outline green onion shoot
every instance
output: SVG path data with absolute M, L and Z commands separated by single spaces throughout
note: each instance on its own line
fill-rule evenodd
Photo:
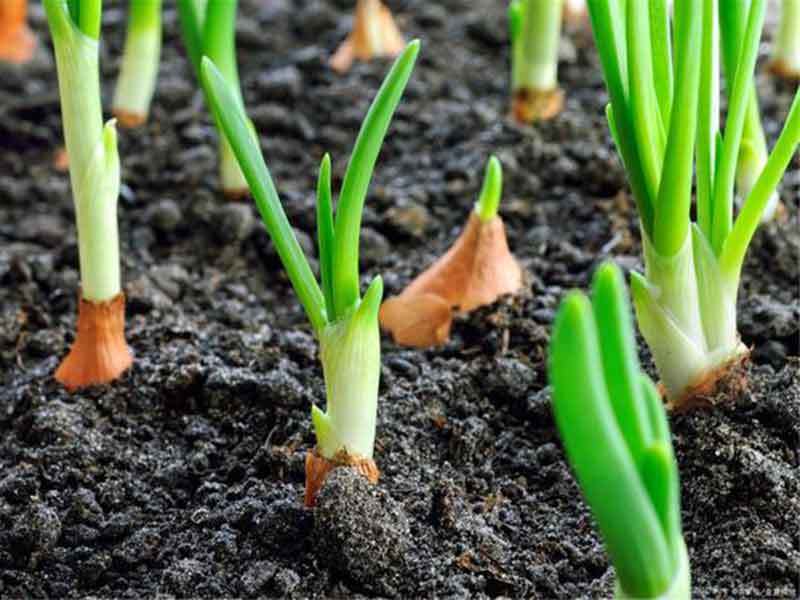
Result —
M 223 73 L 206 56 L 202 61 L 201 76 L 212 110 L 231 144 L 271 238 L 318 339 L 327 395 L 326 412 L 314 405 L 312 415 L 317 441 L 316 450 L 308 453 L 306 463 L 306 505 L 312 505 L 327 473 L 337 466 L 352 466 L 373 482 L 377 481 L 378 470 L 373 459 L 380 369 L 380 342 L 378 314 L 383 292 L 381 276 L 374 277 L 362 299 L 360 291 L 359 242 L 362 211 L 372 173 L 391 120 L 413 70 L 420 44 L 414 40 L 399 56 L 375 98 L 361 128 L 343 182 L 335 215 L 333 209 L 330 159 L 326 154 L 320 168 L 317 191 L 317 226 L 321 284 L 317 281 L 287 219 L 268 169 L 253 135 L 240 98 Z
M 162 36 L 162 0 L 130 0 L 127 32 L 122 62 L 113 100 L 113 113 L 123 127 L 138 127 L 146 122 L 155 90 L 160 59 Z
M 639 211 L 644 250 L 645 275 L 632 273 L 633 297 L 640 329 L 649 346 L 671 404 L 678 408 L 711 391 L 748 353 L 737 332 L 736 304 L 741 271 L 747 248 L 800 140 L 800 95 L 796 96 L 778 140 L 746 198 L 738 215 L 734 215 L 734 187 L 766 1 L 751 0 L 734 73 L 729 74 L 731 85 L 725 131 L 719 129 L 719 22 L 716 0 L 676 0 L 673 23 L 669 20 L 666 0 L 627 2 L 619 0 L 589 0 L 590 15 L 610 100 L 606 115 Z M 696 150 L 697 221 L 689 220 Z
M 739 198 L 746 198 L 757 180 L 767 161 L 768 153 L 766 137 L 762 127 L 755 81 L 748 83 L 747 104 L 736 173 L 736 190 Z M 721 3 L 723 10 L 719 11 L 723 64 L 724 72 L 726 74 L 728 90 L 734 86 L 733 77 L 736 73 L 740 50 L 744 45 L 744 36 L 746 32 L 746 23 L 750 2 L 737 0 L 733 1 L 726 0 Z M 774 218 L 780 205 L 779 196 L 776 191 L 771 196 L 762 216 L 762 220 L 766 222 Z
M 501 296 L 518 292 L 523 285 L 523 272 L 508 246 L 504 223 L 498 212 L 502 194 L 502 168 L 499 160 L 492 155 L 488 161 L 478 201 L 472 210 L 465 228 L 452 246 L 428 268 L 419 275 L 398 295 L 387 299 L 381 308 L 380 319 L 381 326 L 391 333 L 396 344 L 423 348 L 441 345 L 448 340 L 454 316 L 494 302 Z
M 238 0 L 178 0 L 177 4 L 183 40 L 190 60 L 199 79 L 202 58 L 206 56 L 216 65 L 219 71 L 231 87 L 233 95 L 240 107 L 244 107 L 239 78 L 235 42 L 235 34 Z M 218 125 L 219 137 L 219 149 L 220 181 L 223 193 L 230 199 L 242 198 L 248 194 L 248 185 L 235 157 L 230 144 Z
M 782 0 L 780 21 L 771 56 L 770 69 L 774 74 L 789 80 L 800 80 L 800 0 Z
M 690 570 L 681 526 L 678 472 L 664 407 L 653 383 L 641 370 L 638 361 L 630 309 L 621 272 L 612 262 L 599 267 L 594 279 L 591 301 L 581 292 L 572 292 L 562 303 L 555 322 L 550 349 L 549 377 L 552 388 L 554 417 L 567 455 L 598 525 L 616 573 L 616 599 L 637 599 L 690 600 Z
M 512 0 L 509 6 L 509 24 L 511 44 L 511 67 L 512 113 L 517 121 L 524 124 L 552 118 L 562 111 L 564 100 L 563 91 L 559 88 L 557 77 L 558 53 L 562 22 L 562 0 Z
M 76 339 L 69 353 L 56 372 L 56 379 L 70 389 L 112 381 L 131 365 L 132 357 L 124 338 L 124 297 L 121 291 L 117 206 L 120 183 L 120 168 L 115 120 L 103 124 L 99 74 L 99 41 L 102 0 L 45 0 L 44 5 L 55 51 L 58 76 L 62 118 L 78 232 L 81 285 L 81 295 Z

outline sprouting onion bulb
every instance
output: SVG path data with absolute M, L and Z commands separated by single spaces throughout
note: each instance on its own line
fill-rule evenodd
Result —
M 103 125 L 99 76 L 99 37 L 102 0 L 45 0 L 44 5 L 54 45 L 58 75 L 62 117 L 77 224 L 81 281 L 81 298 L 76 340 L 57 372 L 55 377 L 69 389 L 112 381 L 131 365 L 132 357 L 124 339 L 124 299 L 121 291 L 117 207 L 120 184 L 120 168 L 115 120 Z
M 770 68 L 776 74 L 789 80 L 800 80 L 800 0 L 782 0 L 780 22 L 774 43 Z
M 449 249 L 410 283 L 399 295 L 387 299 L 381 308 L 380 319 L 381 326 L 391 333 L 396 344 L 424 348 L 443 344 L 448 340 L 454 316 L 494 302 L 502 295 L 516 293 L 523 287 L 523 271 L 508 247 L 504 223 L 498 212 L 502 194 L 502 165 L 494 155 L 488 161 L 480 196 L 462 232 Z
M 553 396 L 554 415 L 567 455 L 598 525 L 616 572 L 616 598 L 660 598 L 666 600 L 690 600 L 690 572 L 681 526 L 678 473 L 665 412 L 659 395 L 652 382 L 641 370 L 638 362 L 631 316 L 622 274 L 611 262 L 599 267 L 594 279 L 591 302 L 583 293 L 573 292 L 563 301 L 555 322 L 550 349 L 549 375 Z
M 206 56 L 212 61 L 230 86 L 234 97 L 239 105 L 243 108 L 243 102 L 239 79 L 235 42 L 235 35 L 238 0 L 177 0 L 183 40 L 190 60 L 199 80 L 202 57 Z M 248 185 L 225 135 L 220 130 L 219 143 L 219 167 L 220 181 L 223 192 L 229 198 L 239 198 L 247 195 Z
M 159 65 L 162 39 L 162 21 L 161 16 L 162 0 L 130 0 L 127 34 L 121 68 L 113 100 L 113 112 L 123 127 L 136 127 L 146 122 L 156 85 Z
M 362 298 L 360 293 L 359 242 L 362 211 L 373 170 L 390 122 L 413 69 L 419 49 L 418 41 L 409 44 L 392 67 L 365 118 L 345 175 L 335 215 L 333 211 L 330 158 L 326 155 L 323 159 L 318 180 L 317 219 L 321 286 L 317 281 L 290 226 L 262 155 L 254 139 L 240 99 L 225 77 L 208 57 L 202 60 L 201 77 L 213 111 L 232 146 L 262 217 L 292 284 L 318 337 L 327 395 L 326 411 L 313 407 L 312 416 L 317 438 L 316 453 L 328 464 L 355 464 L 368 460 L 377 476 L 373 460 L 380 367 L 380 348 L 378 313 L 383 291 L 382 278 L 375 277 Z M 309 490 L 313 482 L 321 486 L 317 473 L 309 471 L 307 459 L 307 503 L 312 504 L 317 490 Z
M 512 113 L 519 122 L 526 123 L 551 118 L 560 112 L 563 106 L 563 93 L 559 88 L 557 78 L 558 52 L 562 21 L 562 0 L 512 0 L 509 7 L 509 24 L 511 43 L 511 61 Z
M 725 133 L 719 131 L 719 23 L 716 0 L 682 0 L 675 2 L 673 23 L 669 20 L 666 1 L 626 2 L 619 0 L 589 0 L 590 17 L 611 102 L 607 109 L 609 125 L 624 166 L 640 214 L 646 273 L 632 275 L 633 294 L 639 326 L 649 346 L 672 404 L 687 403 L 701 388 L 705 390 L 747 353 L 736 327 L 736 301 L 744 255 L 764 212 L 800 140 L 800 96 L 795 97 L 782 133 L 734 220 L 734 185 L 766 0 L 751 0 L 729 96 Z M 697 223 L 689 221 L 696 148 Z

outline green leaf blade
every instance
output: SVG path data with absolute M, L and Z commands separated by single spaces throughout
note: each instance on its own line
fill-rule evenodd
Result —
M 186 50 L 195 72 L 196 76 L 200 79 L 201 63 L 204 54 L 203 47 L 203 32 L 205 20 L 206 2 L 203 0 L 177 0 L 178 13 L 182 37 Z
M 654 597 L 669 586 L 672 573 L 672 560 L 657 517 L 639 477 L 638 471 L 615 420 L 606 388 L 601 362 L 599 341 L 591 304 L 583 294 L 572 293 L 563 301 L 555 322 L 551 345 L 549 373 L 553 392 L 554 415 L 568 456 L 597 521 L 616 569 L 618 578 L 627 594 L 637 597 Z
M 413 70 L 420 47 L 419 40 L 410 43 L 397 59 L 378 92 L 361 127 L 343 182 L 335 222 L 335 257 L 333 285 L 337 315 L 345 315 L 360 299 L 359 281 L 359 239 L 363 207 L 375 164 L 390 123 Z
M 604 77 L 611 101 L 607 114 L 613 115 L 613 137 L 620 154 L 641 218 L 645 231 L 652 236 L 654 213 L 653 201 L 648 194 L 642 160 L 638 152 L 637 143 L 632 121 L 628 84 L 628 61 L 625 36 L 625 4 L 617 0 L 588 0 L 587 4 L 592 25 L 592 30 L 600 58 Z
M 675 4 L 675 35 L 678 45 L 676 49 L 676 87 L 664 161 L 656 205 L 653 243 L 662 256 L 673 256 L 683 247 L 689 232 L 692 182 L 698 114 L 698 103 L 700 79 L 700 63 L 698 59 L 702 50 L 702 39 L 703 13 L 700 0 L 686 0 Z
M 254 139 L 242 107 L 222 75 L 207 56 L 201 63 L 201 78 L 214 114 L 220 123 L 241 167 L 263 220 L 291 282 L 315 330 L 319 331 L 327 325 L 324 297 L 285 214 L 270 174 L 260 150 Z
M 760 222 L 763 211 L 777 187 L 800 143 L 800 89 L 795 96 L 782 131 L 769 157 L 765 166 L 747 198 L 725 243 L 720 261 L 723 272 L 730 278 L 739 276 L 747 249 Z
M 737 62 L 736 72 L 731 89 L 721 157 L 715 185 L 715 194 L 713 208 L 713 221 L 711 243 L 715 253 L 719 256 L 733 223 L 733 205 L 736 168 L 741 144 L 753 74 L 757 58 L 761 32 L 765 14 L 765 0 L 752 0 L 742 45 Z
M 336 317 L 334 301 L 332 275 L 334 260 L 334 242 L 335 238 L 331 183 L 331 162 L 330 155 L 325 153 L 320 167 L 317 188 L 317 225 L 318 243 L 322 289 L 325 299 L 327 318 L 329 322 L 336 321 Z
M 637 355 L 630 307 L 622 275 L 618 267 L 610 262 L 600 266 L 595 275 L 592 288 L 592 303 L 595 320 L 598 325 L 602 364 L 609 398 L 626 445 L 633 456 L 638 456 L 652 436 L 641 394 L 639 379 L 640 368 Z
M 480 195 L 475 209 L 482 222 L 489 222 L 497 216 L 500 202 L 502 197 L 503 181 L 502 167 L 500 162 L 493 154 L 488 161 Z

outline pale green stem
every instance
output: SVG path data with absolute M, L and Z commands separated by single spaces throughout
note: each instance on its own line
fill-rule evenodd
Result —
M 782 63 L 784 67 L 800 76 L 800 0 L 783 0 L 782 5 L 780 24 L 776 37 L 772 58 Z
M 122 64 L 115 92 L 113 104 L 114 111 L 126 113 L 146 119 L 149 113 L 150 106 L 156 85 L 160 58 L 162 38 L 161 23 L 161 0 L 131 0 L 129 22 Z
M 665 592 L 647 600 L 691 600 L 691 575 L 687 551 L 684 543 L 681 539 L 681 544 L 679 564 L 676 574 L 669 588 Z M 614 596 L 615 600 L 644 600 L 639 596 L 631 596 L 625 593 L 617 580 Z
M 325 413 L 316 406 L 312 406 L 312 417 L 317 439 L 317 450 L 324 457 L 332 461 L 340 451 L 365 458 L 372 458 L 374 449 L 380 369 L 380 337 L 378 315 L 383 289 L 382 280 L 378 277 L 373 281 L 357 309 L 335 323 L 329 324 L 319 331 L 320 352 L 326 387 L 327 404 Z
M 99 75 L 99 43 L 76 29 L 67 11 L 54 2 L 48 2 L 46 6 L 53 36 L 58 76 L 64 134 L 69 161 L 70 176 L 78 230 L 82 295 L 84 299 L 99 302 L 110 300 L 119 293 L 121 288 L 117 214 L 117 204 L 120 181 L 119 159 L 117 151 L 115 122 L 111 121 L 103 128 Z
M 642 230 L 646 270 L 646 277 L 632 272 L 632 291 L 639 327 L 650 348 L 659 373 L 670 397 L 676 397 L 703 372 L 708 368 L 708 350 L 703 330 L 691 237 L 687 235 L 684 243 L 677 253 L 668 257 L 659 255 L 646 233 Z
M 558 88 L 557 77 L 558 52 L 562 20 L 562 0 L 521 0 L 521 21 L 519 30 L 512 40 L 512 91 L 525 90 L 550 91 Z

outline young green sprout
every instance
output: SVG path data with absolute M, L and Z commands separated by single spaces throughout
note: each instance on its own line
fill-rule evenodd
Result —
M 562 111 L 564 100 L 563 91 L 559 88 L 557 78 L 558 53 L 562 21 L 562 0 L 512 0 L 509 7 L 509 24 L 511 44 L 512 113 L 517 121 L 524 124 L 552 118 Z
M 235 99 L 242 109 L 244 105 L 239 80 L 235 43 L 235 34 L 238 0 L 178 0 L 177 4 L 183 39 L 189 57 L 199 81 L 202 57 L 206 56 L 214 63 L 230 87 Z M 223 193 L 230 199 L 239 199 L 248 195 L 248 184 L 238 164 L 228 139 L 217 122 L 219 135 L 219 150 L 220 180 Z
M 405 48 L 405 41 L 388 7 L 380 0 L 357 0 L 354 20 L 351 32 L 331 58 L 329 62 L 332 69 L 339 73 L 347 73 L 356 59 L 366 61 L 380 57 L 395 57 Z
M 333 212 L 330 158 L 326 155 L 322 160 L 317 189 L 317 223 L 321 286 L 317 281 L 290 226 L 262 155 L 254 139 L 239 97 L 210 59 L 203 58 L 201 77 L 213 111 L 231 143 L 266 227 L 320 343 L 320 353 L 327 394 L 327 411 L 312 407 L 312 417 L 317 439 L 316 449 L 306 455 L 306 505 L 312 505 L 328 472 L 339 466 L 352 466 L 375 483 L 379 472 L 373 459 L 380 366 L 380 343 L 378 315 L 383 289 L 382 278 L 375 277 L 362 298 L 360 294 L 359 239 L 362 211 L 372 173 L 391 120 L 413 69 L 419 49 L 419 42 L 413 41 L 397 59 L 371 106 L 360 131 L 343 181 L 335 216 Z
M 767 161 L 768 154 L 767 143 L 761 122 L 755 80 L 748 84 L 747 103 L 736 172 L 736 191 L 739 198 L 746 198 L 752 189 Z M 737 70 L 740 49 L 744 46 L 748 12 L 750 5 L 749 0 L 720 0 L 720 23 L 723 64 L 728 90 L 734 86 L 733 78 Z M 771 197 L 762 215 L 763 223 L 772 220 L 777 213 L 780 205 L 777 190 Z
M 393 339 L 398 344 L 423 348 L 444 344 L 448 338 L 454 314 L 469 311 L 495 301 L 502 295 L 518 292 L 522 285 L 522 270 L 508 248 L 504 224 L 498 213 L 502 192 L 502 168 L 498 159 L 492 155 L 489 160 L 479 198 L 464 230 L 448 251 L 408 285 L 400 295 L 388 299 L 381 308 L 380 317 L 381 326 L 392 333 Z
M 27 24 L 27 16 L 28 0 L 1 0 L 0 5 L 0 61 L 18 64 L 24 63 L 30 60 L 37 46 L 37 41 Z
M 102 0 L 45 0 L 44 5 L 54 45 L 58 75 L 62 117 L 77 224 L 81 281 L 81 294 L 76 339 L 68 355 L 57 370 L 55 377 L 70 390 L 114 380 L 132 364 L 132 357 L 124 338 L 124 297 L 121 291 L 117 212 L 117 203 L 120 184 L 120 168 L 115 124 L 113 120 L 103 125 L 99 76 L 99 40 Z
M 779 28 L 774 43 L 770 65 L 770 70 L 775 74 L 788 80 L 800 80 L 800 0 L 783 0 Z
M 665 412 L 657 389 L 639 367 L 629 306 L 622 274 L 614 264 L 608 263 L 599 268 L 595 276 L 591 302 L 583 293 L 573 292 L 563 301 L 555 322 L 550 349 L 549 377 L 552 388 L 554 415 L 567 455 L 598 525 L 616 572 L 616 599 L 659 598 L 665 600 L 690 600 L 690 569 L 681 527 L 678 473 Z
M 129 8 L 128 27 L 122 63 L 113 101 L 113 113 L 123 127 L 138 127 L 146 122 L 155 89 L 160 59 L 162 36 L 161 14 L 162 0 L 129 0 Z
M 795 97 L 782 133 L 734 220 L 734 185 L 766 0 L 752 0 L 731 86 L 725 132 L 719 131 L 719 26 L 716 0 L 681 0 L 675 2 L 674 31 L 670 31 L 666 0 L 627 2 L 620 0 L 589 0 L 590 17 L 611 101 L 606 115 L 640 212 L 646 275 L 632 274 L 633 297 L 640 329 L 650 348 L 672 406 L 687 406 L 690 401 L 709 392 L 748 352 L 740 341 L 736 324 L 736 304 L 741 271 L 746 251 L 764 212 L 800 140 L 800 95 Z M 697 222 L 690 222 L 695 147 L 697 182 Z

